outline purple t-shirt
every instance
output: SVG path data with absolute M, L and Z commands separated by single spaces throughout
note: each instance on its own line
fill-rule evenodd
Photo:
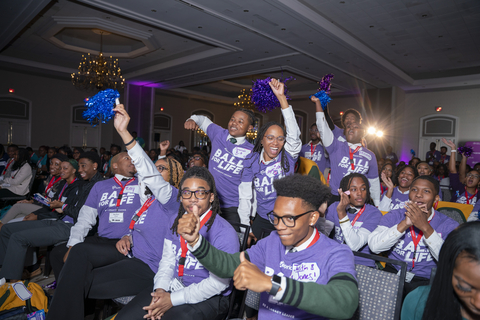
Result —
M 464 184 L 460 182 L 458 173 L 453 173 L 449 175 L 450 179 L 450 185 L 452 189 L 452 196 L 450 202 L 454 202 L 458 203 L 467 204 L 467 200 L 466 195 L 469 199 L 469 203 L 475 206 L 476 202 L 477 204 L 478 192 L 471 198 L 473 194 L 467 194 L 466 189 Z
M 353 226 L 354 229 L 363 228 L 367 229 L 371 232 L 376 229 L 377 226 L 382 217 L 382 213 L 374 206 L 367 204 L 365 206 L 365 210 L 360 216 Z M 338 201 L 330 205 L 327 210 L 326 215 L 326 219 L 334 223 L 335 226 L 334 231 L 334 239 L 339 243 L 345 243 L 344 235 L 340 226 L 337 210 Z M 364 258 L 360 257 L 355 257 L 355 263 L 360 264 L 371 267 L 375 266 L 374 260 Z M 373 254 L 370 250 L 366 242 L 365 244 L 358 252 L 369 254 Z M 346 212 L 350 220 L 351 221 L 347 223 L 352 223 L 358 213 L 356 214 Z
M 239 203 L 239 194 L 238 189 L 241 179 L 241 173 L 244 166 L 245 159 L 251 152 L 253 145 L 246 140 L 243 144 L 236 145 L 227 140 L 229 134 L 228 130 L 213 123 L 208 126 L 207 133 L 212 143 L 212 150 L 209 165 L 209 170 L 214 178 L 219 199 L 221 208 L 238 207 Z
M 97 211 L 99 220 L 98 227 L 98 232 L 99 236 L 114 239 L 118 239 L 127 234 L 129 229 L 129 225 L 132 216 L 141 206 L 139 192 L 138 179 L 130 183 L 125 188 L 120 205 L 117 209 L 116 204 L 121 188 L 112 177 L 111 179 L 100 181 L 94 184 L 84 205 L 98 210 Z M 128 181 L 121 181 L 122 186 L 125 186 Z
M 443 164 L 447 164 L 449 162 L 450 158 L 450 156 L 445 154 L 444 155 L 440 154 L 439 162 Z
M 159 262 L 162 257 L 164 240 L 170 230 L 171 224 L 169 223 L 172 218 L 177 216 L 179 207 L 179 203 L 177 199 L 178 190 L 174 187 L 170 186 L 172 190 L 172 195 L 168 202 L 163 204 L 156 200 L 151 205 L 139 218 L 136 222 L 132 234 L 132 240 L 133 244 L 132 251 L 133 255 L 147 264 L 155 274 L 157 274 Z
M 321 233 L 318 241 L 308 248 L 302 251 L 285 253 L 286 249 L 282 243 L 276 231 L 274 231 L 268 237 L 261 240 L 255 245 L 247 250 L 250 260 L 254 264 L 263 272 L 269 276 L 277 275 L 286 277 L 303 282 L 315 282 L 318 284 L 326 285 L 331 278 L 339 273 L 348 273 L 356 278 L 356 273 L 354 263 L 354 258 L 351 250 L 347 246 L 339 244 Z M 281 303 L 275 300 L 267 292 L 262 292 L 260 301 L 258 318 L 271 320 L 292 318 L 297 319 L 325 319 L 323 316 L 314 315 L 290 305 Z
M 266 166 L 263 161 L 259 161 L 259 154 L 255 154 L 247 159 L 245 162 L 245 167 L 243 171 L 241 181 L 244 182 L 251 182 L 253 181 L 256 194 L 257 204 L 257 213 L 264 219 L 268 219 L 267 214 L 273 210 L 277 195 L 273 185 L 273 181 L 294 173 L 296 158 L 293 158 L 286 150 L 285 153 L 289 166 L 289 170 L 285 173 L 282 167 L 281 162 L 282 153 L 281 153 L 271 162 Z
M 429 165 L 433 165 L 434 160 L 439 161 L 440 161 L 441 153 L 439 151 L 435 150 L 432 155 L 432 151 L 428 151 L 425 158 Z M 432 157 L 432 159 L 429 158 Z
M 225 252 L 232 254 L 239 251 L 239 240 L 235 230 L 227 221 L 220 216 L 217 215 L 209 231 L 207 232 L 208 225 L 204 225 L 200 231 L 200 233 L 203 237 L 206 240 L 216 248 Z M 196 284 L 209 277 L 209 271 L 204 268 L 202 264 L 198 262 L 197 258 L 188 251 L 186 257 L 184 268 L 183 284 L 187 287 L 192 284 Z M 175 260 L 174 277 L 178 277 L 178 263 L 181 256 L 181 250 L 180 237 L 170 231 L 165 238 L 172 241 L 172 249 L 175 255 Z M 221 294 L 227 295 L 232 291 L 228 288 Z M 170 221 L 170 225 L 173 225 L 175 218 L 174 216 Z
M 333 131 L 332 129 L 333 136 L 334 134 L 334 139 L 338 138 L 339 137 L 343 137 L 345 140 L 344 129 L 342 129 L 335 125 Z
M 408 263 L 407 270 L 411 270 L 412 266 L 413 253 L 415 252 L 410 229 L 408 229 L 405 233 L 398 241 L 394 247 L 388 251 L 388 258 L 391 258 L 407 262 Z M 436 267 L 436 262 L 430 253 L 429 249 L 424 242 L 424 236 L 417 245 L 415 267 L 412 271 L 415 275 L 429 279 L 432 267 Z M 434 216 L 430 222 L 431 227 L 445 240 L 449 233 L 459 225 L 459 223 L 437 211 L 435 211 Z M 388 212 L 380 221 L 379 226 L 391 227 L 398 224 L 405 219 L 405 208 Z M 418 229 L 414 226 L 415 236 L 417 237 L 419 233 Z M 394 265 L 397 269 L 400 267 Z
M 312 151 L 311 141 L 310 143 L 303 145 L 301 150 L 299 154 L 299 156 L 304 157 L 315 162 L 316 163 L 318 167 L 320 172 L 323 174 L 325 168 L 330 167 L 330 163 L 324 148 L 322 144 L 318 142 L 318 144 L 313 146 L 313 154 Z
M 409 200 L 409 192 L 405 193 L 406 194 L 401 193 L 398 189 L 398 187 L 395 187 L 393 191 L 391 199 L 391 203 L 388 211 L 390 211 L 399 209 L 403 209 L 404 207 L 405 202 Z M 385 192 L 382 197 L 382 199 L 386 196 Z
M 333 195 L 338 195 L 338 187 L 339 189 L 341 179 L 345 176 L 353 172 L 361 173 L 369 179 L 373 179 L 378 178 L 378 172 L 377 161 L 374 153 L 365 147 L 361 147 L 358 151 L 353 154 L 354 170 L 351 169 L 348 143 L 345 138 L 339 136 L 333 140 L 332 144 L 326 148 L 330 155 L 331 171 L 330 187 Z

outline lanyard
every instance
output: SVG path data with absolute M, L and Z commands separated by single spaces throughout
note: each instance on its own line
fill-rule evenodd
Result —
M 178 273 L 179 277 L 183 277 L 184 271 L 184 267 L 186 260 L 186 255 L 188 250 L 186 241 L 184 240 L 182 236 L 180 236 L 181 252 L 181 257 L 179 260 L 179 269 Z M 211 209 L 204 217 L 205 218 L 201 219 L 199 232 L 201 229 L 210 218 L 212 214 L 212 213 Z
M 313 145 L 313 142 L 312 142 L 310 147 L 311 151 L 311 156 L 313 159 L 313 155 L 316 149 L 316 146 L 318 145 Z
M 58 177 L 58 179 L 54 179 L 54 177 L 53 175 L 49 183 L 46 188 L 44 193 L 48 195 L 49 190 L 53 187 L 53 185 L 57 183 L 60 179 L 61 181 L 61 177 Z
M 320 235 L 318 231 L 317 230 L 316 228 L 315 231 L 316 233 L 314 239 L 312 241 L 307 247 L 308 248 L 312 246 L 317 242 L 320 237 Z
M 380 184 L 381 190 L 381 194 L 382 196 L 384 192 L 389 190 L 387 189 L 389 188 L 382 186 L 384 185 Z
M 470 204 L 470 200 L 471 200 L 475 197 L 477 193 L 477 188 L 470 198 L 469 199 L 467 189 L 465 186 L 465 194 L 466 200 L 466 204 Z
M 103 165 L 103 169 L 104 173 L 106 173 L 108 166 L 108 162 L 105 162 L 104 167 Z
M 115 177 L 114 176 L 114 180 L 121 188 L 121 190 L 118 196 L 116 204 L 116 207 L 119 207 L 121 203 L 121 199 L 122 199 L 124 191 L 126 187 L 126 186 L 135 181 L 135 178 L 133 178 L 127 181 L 124 187 L 121 182 Z
M 67 185 L 71 185 L 73 183 L 78 179 L 76 178 L 69 184 L 65 183 L 59 195 L 58 200 L 61 201 L 61 199 L 62 195 L 65 190 L 67 186 Z
M 152 195 L 145 203 L 144 203 L 139 211 L 133 216 L 129 226 L 130 231 L 133 230 L 134 226 L 136 222 L 140 217 L 151 205 L 155 199 Z
M 354 219 L 351 224 L 352 226 L 353 227 L 356 222 L 363 213 L 365 210 L 366 205 L 364 205 L 361 210 L 357 213 Z
M 415 232 L 413 226 L 410 226 L 410 231 L 413 243 L 414 243 L 414 251 L 412 259 L 412 268 L 410 269 L 411 271 L 414 267 L 416 258 L 416 252 L 417 246 L 423 236 L 423 232 L 421 231 L 420 230 L 418 236 L 415 235 Z M 431 221 L 428 221 L 429 225 L 432 220 L 433 220 L 435 213 L 433 213 L 432 219 L 429 220 Z
M 43 160 L 46 155 L 44 157 L 40 158 L 37 162 L 37 167 L 42 167 L 40 165 L 42 160 Z
M 6 166 L 3 172 L 2 171 L 2 175 L 4 175 L 9 167 L 13 161 L 13 157 L 11 160 L 10 159 Z
M 331 170 L 329 170 L 329 172 L 327 176 L 327 183 L 331 182 L 330 181 L 331 175 Z
M 351 168 L 351 170 L 354 170 L 354 166 L 353 155 L 362 147 L 358 146 L 357 147 L 352 153 L 352 151 L 350 147 L 349 148 L 349 153 Z

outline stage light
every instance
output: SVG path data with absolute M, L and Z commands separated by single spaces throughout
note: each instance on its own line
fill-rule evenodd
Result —
M 382 137 L 383 136 L 383 132 L 381 131 L 377 131 L 376 134 L 377 137 Z
M 368 134 L 375 134 L 376 133 L 376 129 L 373 127 L 369 127 L 367 131 Z
M 14 93 L 15 90 L 11 88 L 7 91 L 10 93 Z
M 341 110 L 340 115 L 343 116 L 344 112 L 342 111 Z

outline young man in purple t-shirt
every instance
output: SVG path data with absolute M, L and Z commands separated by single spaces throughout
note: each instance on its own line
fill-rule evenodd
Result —
M 410 188 L 409 197 L 410 201 L 405 203 L 404 208 L 391 211 L 382 218 L 377 228 L 370 234 L 368 242 L 371 251 L 377 253 L 388 251 L 388 257 L 407 262 L 408 266 L 404 295 L 421 285 L 428 285 L 432 268 L 436 266 L 436 260 L 438 260 L 439 252 L 444 240 L 450 232 L 458 226 L 457 222 L 452 219 L 433 209 L 434 202 L 438 201 L 439 183 L 431 176 L 419 176 L 413 182 Z M 397 267 L 387 265 L 387 271 L 397 271 Z
M 326 168 L 330 167 L 329 159 L 325 149 L 320 139 L 320 138 L 316 123 L 315 123 L 310 126 L 309 132 L 311 141 L 304 145 L 303 145 L 299 155 L 300 156 L 313 161 L 318 165 L 319 171 L 323 174 Z
M 206 269 L 220 277 L 233 277 L 235 287 L 240 290 L 247 289 L 261 293 L 258 320 L 291 318 L 300 319 L 324 319 L 328 318 L 345 319 L 352 317 L 358 305 L 358 290 L 356 284 L 353 254 L 349 248 L 334 241 L 317 231 L 315 225 L 321 213 L 325 212 L 330 194 L 329 188 L 314 178 L 307 176 L 293 175 L 274 181 L 277 197 L 273 211 L 268 216 L 276 230 L 243 253 L 228 254 L 213 247 L 199 232 L 199 219 L 193 215 L 185 215 L 179 220 L 178 231 L 188 243 L 189 248 Z
M 225 129 L 214 123 L 205 116 L 197 115 L 192 115 L 185 123 L 185 129 L 192 130 L 196 130 L 199 128 L 205 132 L 211 140 L 212 148 L 208 168 L 214 178 L 217 185 L 218 194 L 222 211 L 222 216 L 228 221 L 240 223 L 240 219 L 237 211 L 239 204 L 239 195 L 238 186 L 240 185 L 241 174 L 246 157 L 250 154 L 253 148 L 252 144 L 246 140 L 246 133 L 253 128 L 255 121 L 254 113 L 250 110 L 242 108 L 234 112 L 228 124 L 228 128 Z

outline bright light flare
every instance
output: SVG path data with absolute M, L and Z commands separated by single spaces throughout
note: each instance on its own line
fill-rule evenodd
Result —
M 368 134 L 375 134 L 376 133 L 376 129 L 373 127 L 369 127 L 367 131 Z
M 376 134 L 377 137 L 382 137 L 383 136 L 383 132 L 381 131 L 377 131 Z

